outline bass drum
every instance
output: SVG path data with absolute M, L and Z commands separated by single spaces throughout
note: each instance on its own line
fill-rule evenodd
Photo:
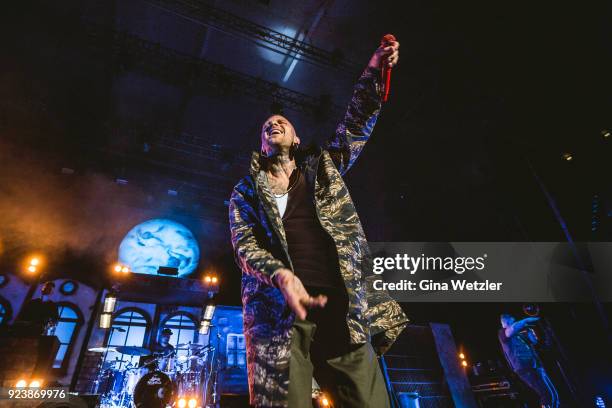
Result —
M 139 368 L 134 368 L 126 370 L 125 375 L 124 373 L 126 379 L 124 387 L 126 392 L 130 395 L 133 395 L 135 388 L 139 381 L 145 374 L 149 372 L 145 367 L 137 367 Z
M 162 372 L 158 371 L 154 371 L 144 375 L 138 382 L 134 389 L 133 402 L 136 408 L 163 408 L 173 403 L 176 392 L 176 386 L 168 376 Z

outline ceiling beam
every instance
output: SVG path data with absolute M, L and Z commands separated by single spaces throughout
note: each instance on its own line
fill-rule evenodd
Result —
M 361 67 L 345 59 L 340 50 L 328 51 L 306 42 L 243 18 L 216 7 L 201 0 L 145 0 L 146 2 L 163 10 L 194 22 L 213 28 L 233 36 L 245 39 L 265 48 L 283 55 L 291 57 L 297 56 L 300 60 L 324 67 L 329 67 L 354 76 L 359 72 Z
M 333 104 L 330 95 L 312 96 L 280 86 L 275 83 L 234 70 L 222 65 L 179 52 L 129 33 L 106 29 L 95 25 L 88 25 L 87 30 L 88 38 L 95 47 L 109 50 L 117 68 L 127 70 L 139 70 L 149 75 L 161 78 L 170 83 L 199 90 L 204 89 L 213 89 L 223 94 L 238 93 L 252 97 L 260 103 L 264 100 L 279 103 L 285 108 L 308 114 L 322 121 L 341 113 L 341 109 Z

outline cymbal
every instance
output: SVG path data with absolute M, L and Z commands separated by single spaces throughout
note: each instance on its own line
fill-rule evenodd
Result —
M 151 354 L 151 352 L 147 349 L 142 347 L 130 346 L 118 346 L 117 348 L 116 346 L 116 351 L 120 353 L 129 355 L 134 356 L 147 356 Z
M 177 345 L 177 349 L 182 349 L 180 350 L 188 349 L 195 350 L 200 349 L 205 347 L 205 346 L 200 344 L 194 343 L 181 343 Z
M 189 356 L 183 355 L 184 356 L 179 356 L 177 359 L 177 361 L 182 362 L 184 362 L 188 360 L 194 360 L 201 359 L 201 357 L 196 355 Z
M 89 348 L 88 351 L 93 352 L 100 353 L 109 352 L 113 352 L 117 351 L 116 348 L 117 347 L 92 347 L 94 348 Z

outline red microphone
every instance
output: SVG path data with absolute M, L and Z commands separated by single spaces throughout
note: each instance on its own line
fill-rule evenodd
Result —
M 391 71 L 392 70 L 383 60 L 382 65 L 381 74 L 382 72 L 383 88 L 383 96 L 382 101 L 387 102 L 389 94 L 390 89 Z M 381 46 L 385 47 L 390 45 L 391 42 L 395 42 L 396 40 L 395 36 L 391 34 L 387 34 L 382 37 L 381 42 Z

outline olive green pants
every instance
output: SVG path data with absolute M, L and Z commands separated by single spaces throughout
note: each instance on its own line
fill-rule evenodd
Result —
M 389 402 L 386 386 L 374 351 L 370 343 L 350 346 L 346 353 L 332 358 L 327 358 L 325 351 L 321 352 L 316 351 L 325 349 L 327 341 L 332 349 L 334 344 L 343 341 L 332 333 L 324 333 L 329 336 L 325 338 L 314 337 L 317 327 L 314 323 L 303 320 L 296 321 L 293 327 L 290 364 L 288 408 L 312 408 L 312 377 L 316 379 L 322 390 L 331 399 L 333 408 L 389 408 Z M 313 340 L 319 343 L 316 347 L 312 347 Z

